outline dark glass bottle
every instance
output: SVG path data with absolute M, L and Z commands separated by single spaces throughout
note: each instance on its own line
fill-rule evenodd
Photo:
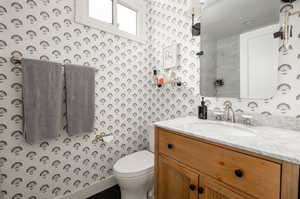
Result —
M 205 104 L 204 97 L 202 97 L 201 106 L 198 107 L 198 118 L 201 119 L 206 120 L 209 118 L 207 117 L 208 113 L 207 115 L 208 110 L 206 105 Z

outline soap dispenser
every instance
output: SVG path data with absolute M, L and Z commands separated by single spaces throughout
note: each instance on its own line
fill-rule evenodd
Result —
M 205 106 L 205 102 L 204 97 L 202 97 L 201 106 L 198 107 L 198 118 L 200 119 L 207 120 L 208 116 L 207 118 L 207 114 L 208 110 L 206 104 Z

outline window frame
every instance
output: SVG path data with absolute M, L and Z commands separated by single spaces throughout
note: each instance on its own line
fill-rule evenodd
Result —
M 144 21 L 145 19 L 146 9 L 145 0 L 112 0 L 113 4 L 112 12 L 113 14 L 112 19 L 112 23 L 108 23 L 103 21 L 98 20 L 89 16 L 89 0 L 75 0 L 75 21 L 78 23 L 102 30 L 103 30 L 112 34 L 118 35 L 125 38 L 144 44 L 146 43 L 145 25 Z M 118 3 L 132 10 L 136 11 L 137 15 L 136 25 L 137 29 L 136 35 L 123 31 L 118 28 L 117 15 L 118 14 L 117 7 Z

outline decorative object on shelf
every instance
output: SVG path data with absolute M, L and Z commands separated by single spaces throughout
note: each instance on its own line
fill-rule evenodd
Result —
M 187 86 L 187 82 L 183 82 L 180 78 L 176 78 L 176 76 L 174 77 L 170 76 L 172 77 L 168 78 L 164 76 L 161 76 L 157 78 L 157 83 L 153 83 L 153 87 L 156 87 L 161 88 L 165 86 L 170 85 L 172 87 L 183 87 Z
M 183 87 L 187 86 L 187 82 L 183 82 L 178 80 L 173 80 L 171 81 L 165 82 L 161 84 L 162 83 L 157 84 L 153 84 L 154 87 L 158 86 L 156 87 L 161 88 L 168 85 L 171 85 L 171 87 Z
M 162 85 L 165 83 L 165 79 L 162 77 L 160 78 L 159 79 L 159 84 Z
M 177 44 L 173 45 L 170 45 L 163 49 L 163 65 L 162 69 L 169 69 L 174 68 L 179 66 L 179 45 Z
M 157 85 L 158 83 L 158 72 L 155 68 L 153 71 L 153 84 Z
M 182 81 L 182 78 L 178 76 L 177 72 L 179 64 L 179 47 L 177 43 L 176 45 L 172 45 L 165 48 L 164 49 L 164 55 L 163 60 L 164 58 L 164 63 L 163 67 L 153 69 L 153 87 L 161 88 L 165 86 L 178 87 L 180 87 L 187 86 L 187 82 Z

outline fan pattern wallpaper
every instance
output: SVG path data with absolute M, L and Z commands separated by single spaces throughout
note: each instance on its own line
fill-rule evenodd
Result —
M 149 121 L 149 89 L 151 89 L 149 73 L 151 69 L 147 66 L 148 53 L 146 45 L 139 44 L 74 22 L 74 0 L 14 0 L 0 1 L 0 30 L 1 34 L 0 45 L 1 56 L 0 61 L 0 165 L 1 172 L 0 177 L 1 188 L 4 198 L 15 199 L 37 199 L 54 198 L 86 187 L 112 175 L 112 165 L 121 157 L 127 154 L 144 149 L 148 146 L 147 132 Z M 97 68 L 96 81 L 96 105 L 95 128 L 94 132 L 76 137 L 69 137 L 64 130 L 56 140 L 43 140 L 33 145 L 26 144 L 23 137 L 22 122 L 22 67 L 11 63 L 11 56 L 48 60 L 63 63 L 73 63 Z M 95 136 L 101 133 L 114 133 L 114 139 L 112 143 L 107 144 L 95 142 Z
M 177 88 L 165 87 L 154 92 L 152 102 L 152 115 L 155 120 L 161 120 L 178 117 L 184 115 L 195 115 L 197 112 L 197 107 L 200 103 L 199 84 L 199 61 L 196 57 L 196 54 L 199 50 L 200 41 L 199 37 L 191 38 L 191 19 L 187 19 L 183 14 L 189 7 L 189 0 L 150 0 L 151 7 L 150 10 L 150 48 L 150 65 L 154 67 L 161 64 L 161 49 L 171 44 L 178 43 L 180 47 L 180 66 L 177 72 L 181 77 L 183 81 L 188 82 L 187 88 Z M 299 65 L 300 59 L 300 18 L 297 16 L 291 18 L 291 22 L 294 27 L 295 36 L 290 41 L 293 48 L 288 55 L 280 56 L 279 61 L 280 64 L 278 68 L 279 76 L 278 91 L 272 99 L 261 100 L 222 98 L 205 98 L 211 112 L 218 110 L 223 110 L 225 104 L 230 103 L 238 114 L 245 114 L 254 115 L 254 123 L 258 125 L 269 125 L 277 127 L 291 128 L 295 130 L 300 130 L 300 126 L 299 122 L 300 116 L 300 69 Z M 295 2 L 295 10 L 300 9 L 300 4 Z
M 83 189 L 112 175 L 112 165 L 122 156 L 148 147 L 148 135 L 150 122 L 189 115 L 195 115 L 200 98 L 199 91 L 199 61 L 196 56 L 199 46 L 199 38 L 192 38 L 190 31 L 191 21 L 183 15 L 188 6 L 188 0 L 147 0 L 147 19 L 146 23 L 148 40 L 146 44 L 140 44 L 90 27 L 77 24 L 74 20 L 74 0 L 0 0 L 0 166 L 0 185 L 3 198 L 8 199 L 49 199 Z M 70 137 L 62 130 L 59 138 L 52 140 L 42 140 L 32 146 L 24 142 L 22 125 L 23 121 L 22 106 L 22 66 L 10 63 L 11 56 L 31 58 L 96 67 L 98 71 L 96 78 L 96 101 L 95 132 L 75 137 Z M 261 117 L 261 121 L 273 121 L 285 125 L 297 124 L 300 117 L 300 69 L 299 65 L 300 51 L 300 34 L 292 39 L 293 49 L 288 56 L 281 56 L 279 71 L 280 79 L 276 96 L 270 100 L 244 100 L 207 98 L 210 110 L 222 109 L 225 103 L 232 103 L 237 112 L 245 112 L 255 114 Z M 162 65 L 162 49 L 172 44 L 179 44 L 180 52 L 180 66 L 176 69 L 176 73 L 183 82 L 188 82 L 186 87 L 173 87 L 169 85 L 159 89 L 152 86 L 152 68 Z M 107 144 L 95 142 L 95 136 L 101 133 L 114 133 L 114 139 L 112 143 Z M 299 17 L 294 17 L 293 22 L 295 32 L 300 33 Z

